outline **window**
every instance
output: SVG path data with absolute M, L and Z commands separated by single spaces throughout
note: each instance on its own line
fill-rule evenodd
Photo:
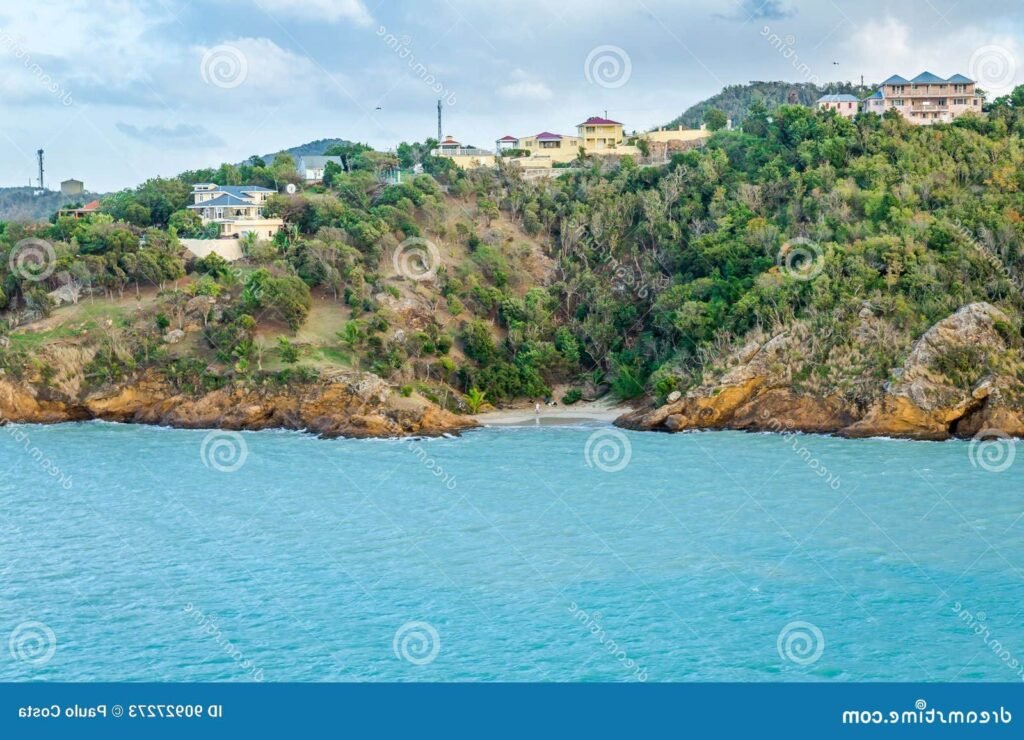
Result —
M 967 103 L 966 98 L 954 98 L 954 105 L 966 105 Z
M 893 104 L 894 106 L 901 107 L 905 104 L 903 99 L 894 99 Z

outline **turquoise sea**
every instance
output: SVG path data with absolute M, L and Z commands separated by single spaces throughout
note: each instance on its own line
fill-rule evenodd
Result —
M 225 433 L 92 423 L 0 427 L 0 680 L 106 681 L 884 681 L 1019 681 L 1024 653 L 1024 458 L 1012 443 L 935 443 L 733 433 L 625 433 L 607 426 L 495 428 L 433 440 L 324 440 L 296 432 Z

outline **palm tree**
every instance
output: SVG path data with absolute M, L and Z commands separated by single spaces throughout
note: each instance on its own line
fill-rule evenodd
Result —
M 471 414 L 477 414 L 486 401 L 486 392 L 480 390 L 474 387 L 468 393 L 464 398 Z

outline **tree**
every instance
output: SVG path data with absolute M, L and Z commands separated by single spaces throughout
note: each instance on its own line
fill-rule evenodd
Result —
M 714 132 L 725 128 L 728 122 L 728 118 L 723 110 L 712 108 L 705 113 L 704 122 L 707 130 Z
M 287 364 L 294 364 L 298 362 L 300 357 L 299 348 L 289 341 L 287 337 L 278 337 L 278 353 L 282 361 Z

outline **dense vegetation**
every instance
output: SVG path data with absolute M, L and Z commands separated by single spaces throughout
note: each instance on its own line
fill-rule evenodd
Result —
M 835 82 L 822 85 L 811 82 L 753 81 L 747 84 L 727 86 L 719 93 L 692 106 L 666 126 L 671 128 L 681 125 L 686 128 L 697 128 L 705 122 L 710 111 L 720 111 L 737 126 L 745 120 L 753 106 L 758 103 L 769 111 L 785 104 L 813 106 L 816 100 L 825 94 L 852 94 L 862 98 L 872 93 L 874 88 L 843 82 Z
M 8 223 L 0 234 L 1 298 L 9 327 L 52 310 L 47 292 L 71 282 L 86 292 L 117 295 L 149 285 L 164 291 L 145 319 L 101 332 L 87 376 L 101 383 L 158 363 L 183 389 L 209 388 L 228 381 L 308 379 L 324 369 L 325 358 L 342 367 L 359 367 L 440 400 L 468 396 L 468 404 L 547 394 L 562 383 L 569 401 L 609 385 L 617 396 L 663 395 L 693 386 L 747 336 L 789 330 L 802 336 L 806 350 L 792 373 L 794 383 L 809 390 L 863 397 L 888 377 L 917 336 L 968 301 L 997 303 L 1013 320 L 1000 330 L 1019 348 L 1024 264 L 1023 88 L 993 104 L 988 119 L 969 117 L 947 126 L 913 127 L 894 114 L 860 116 L 853 121 L 800 106 L 752 107 L 739 130 L 717 132 L 705 148 L 676 155 L 666 167 L 640 167 L 627 156 L 614 163 L 595 161 L 555 180 L 525 183 L 513 169 L 461 171 L 429 154 L 433 142 L 402 145 L 394 156 L 347 144 L 338 149 L 345 166 L 330 169 L 325 184 L 272 197 L 268 210 L 289 224 L 271 243 L 244 239 L 245 262 L 229 266 L 217 257 L 183 261 L 177 234 L 193 227 L 182 214 L 191 182 L 282 184 L 298 181 L 289 156 L 154 180 L 104 200 L 104 213 L 76 223 L 63 218 L 40 230 Z M 9 270 L 8 253 L 26 235 L 53 241 L 58 268 L 45 282 L 33 282 Z M 439 245 L 443 263 L 431 280 L 406 280 L 395 274 L 391 256 L 405 244 L 422 238 Z M 936 368 L 968 386 L 991 359 L 982 348 L 962 348 Z M 0 362 L 8 372 L 45 376 L 47 362 L 14 333 Z M 316 344 L 300 335 L 316 305 L 345 318 L 333 336 Z M 185 353 L 160 341 L 165 330 L 201 324 L 201 342 Z M 804 250 L 811 273 L 783 269 L 793 248 Z M 388 185 L 389 172 L 420 164 L 424 173 Z M 281 335 L 268 345 L 259 333 L 270 326 Z M 873 319 L 870 338 L 863 338 L 865 310 Z

